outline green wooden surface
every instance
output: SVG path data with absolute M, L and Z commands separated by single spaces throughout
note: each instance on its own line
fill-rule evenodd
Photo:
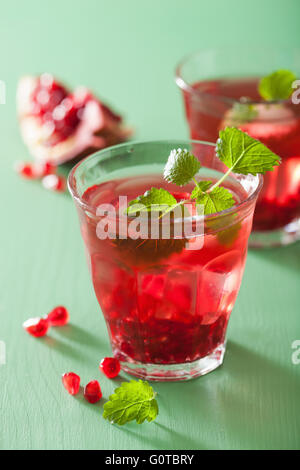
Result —
M 293 365 L 291 343 L 300 337 L 300 244 L 280 249 L 250 252 L 241 291 L 232 315 L 228 337 L 228 349 L 224 366 L 212 374 L 188 383 L 155 385 L 158 395 L 160 414 L 156 422 L 140 426 L 133 424 L 118 429 L 101 418 L 102 403 L 94 406 L 66 394 L 61 385 L 60 374 L 73 369 L 82 376 L 83 382 L 100 377 L 105 398 L 114 390 L 115 382 L 101 378 L 97 368 L 99 360 L 110 351 L 104 322 L 91 286 L 78 227 L 77 217 L 70 196 L 48 193 L 38 184 L 21 181 L 12 170 L 13 161 L 28 157 L 21 141 L 15 116 L 15 90 L 18 77 L 25 73 L 52 72 L 72 85 L 86 84 L 115 105 L 135 128 L 137 139 L 187 137 L 182 110 L 181 98 L 173 82 L 173 66 L 183 55 L 200 47 L 240 44 L 299 45 L 299 1 L 190 1 L 169 0 L 61 1 L 42 2 L 30 0 L 23 3 L 12 0 L 1 5 L 0 26 L 0 78 L 7 84 L 7 105 L 0 105 L 1 164 L 1 199 L 0 339 L 7 345 L 7 364 L 0 366 L 0 449 L 177 449 L 300 448 L 300 365 Z M 53 305 L 63 303 L 71 310 L 72 324 L 64 329 L 52 330 L 47 339 L 35 340 L 24 333 L 21 324 L 26 318 L 46 313 Z

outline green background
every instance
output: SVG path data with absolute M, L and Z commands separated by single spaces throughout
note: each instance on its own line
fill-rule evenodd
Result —
M 182 56 L 199 48 L 227 45 L 299 46 L 300 1 L 296 0 L 209 1 L 175 0 L 53 1 L 49 2 L 11 0 L 0 6 L 0 77 L 7 85 L 7 104 L 0 106 L 1 164 L 1 202 L 0 339 L 7 344 L 7 364 L 0 367 L 0 449 L 177 449 L 300 448 L 300 365 L 291 364 L 292 342 L 300 337 L 300 245 L 266 251 L 250 251 L 240 294 L 232 315 L 228 337 L 228 349 L 224 366 L 213 373 L 189 383 L 157 384 L 160 413 L 156 423 L 139 426 L 133 423 L 119 429 L 101 418 L 102 403 L 92 406 L 80 398 L 71 398 L 62 388 L 60 374 L 72 370 L 81 374 L 83 383 L 99 377 L 106 399 L 117 384 L 99 375 L 98 361 L 110 352 L 105 325 L 94 295 L 86 266 L 76 213 L 70 196 L 46 192 L 39 184 L 22 181 L 12 170 L 14 160 L 29 158 L 20 138 L 15 113 L 15 95 L 17 80 L 23 74 L 52 72 L 72 86 L 83 84 L 93 89 L 123 114 L 136 131 L 135 139 L 182 138 L 187 136 L 180 95 L 173 81 L 174 66 Z M 55 304 L 65 304 L 71 312 L 72 325 L 51 331 L 46 339 L 39 340 L 29 337 L 22 329 L 22 322 L 29 317 L 46 314 Z

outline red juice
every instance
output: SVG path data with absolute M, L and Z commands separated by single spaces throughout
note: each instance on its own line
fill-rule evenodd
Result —
M 289 101 L 269 104 L 262 101 L 257 91 L 259 78 L 251 78 L 247 79 L 228 79 L 199 82 L 193 85 L 194 92 L 183 91 L 187 118 L 190 128 L 190 134 L 192 139 L 215 142 L 218 137 L 219 130 L 227 126 L 233 126 L 238 127 L 263 143 L 282 158 L 281 165 L 265 175 L 263 188 L 259 196 L 254 214 L 253 229 L 260 232 L 277 230 L 286 226 L 300 217 L 300 107 Z M 235 113 L 233 107 L 234 101 L 243 103 L 243 98 L 252 101 L 256 116 L 249 120 L 239 119 Z
M 97 219 L 88 213 L 80 213 L 81 229 L 95 292 L 107 324 L 115 357 L 126 363 L 136 363 L 166 365 L 189 363 L 205 357 L 224 344 L 228 320 L 238 293 L 243 273 L 247 250 L 247 243 L 252 223 L 253 207 L 240 217 L 234 217 L 223 227 L 213 221 L 205 225 L 203 248 L 196 250 L 190 250 L 186 239 L 155 240 L 111 239 L 100 240 L 96 233 Z M 83 193 L 82 200 L 88 207 L 96 209 L 100 204 L 110 203 L 117 208 L 119 203 L 119 196 L 128 196 L 128 202 L 152 187 L 160 187 L 168 189 L 178 200 L 187 196 L 190 186 L 180 188 L 165 182 L 162 176 L 155 174 L 113 180 L 92 186 Z M 247 199 L 247 195 L 241 184 L 232 182 L 225 185 L 232 192 L 237 202 Z

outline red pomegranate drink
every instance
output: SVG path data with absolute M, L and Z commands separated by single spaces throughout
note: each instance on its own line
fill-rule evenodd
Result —
M 193 142 L 150 142 L 120 145 L 97 153 L 77 165 L 72 171 L 69 178 L 69 187 L 76 204 L 89 267 L 96 295 L 106 321 L 114 355 L 120 360 L 122 369 L 133 375 L 151 380 L 184 380 L 202 375 L 218 367 L 223 361 L 227 324 L 239 290 L 246 258 L 248 238 L 251 230 L 254 207 L 262 181 L 260 176 L 230 174 L 222 184 L 223 202 L 213 198 L 213 194 L 220 194 L 212 189 L 224 175 L 213 145 Z M 129 212 L 137 201 L 141 215 L 140 205 L 151 199 L 151 212 L 157 205 L 155 198 L 158 194 L 161 199 L 174 201 L 174 205 L 190 209 L 180 219 L 170 218 L 171 229 L 169 238 L 164 238 L 161 230 L 157 238 L 133 236 L 130 226 L 138 220 Z M 192 151 L 203 166 L 192 182 L 179 186 L 163 177 L 164 163 L 175 147 L 181 152 Z M 216 204 L 226 204 L 225 199 L 230 200 L 231 207 L 214 214 L 203 201 L 205 215 L 199 216 L 197 202 L 202 197 L 209 197 Z M 174 228 L 176 224 L 182 225 L 186 220 L 201 221 L 199 230 L 187 235 L 183 230 L 180 237 Z M 100 236 L 99 227 L 105 227 L 107 237 Z M 211 187 L 210 195 L 201 191 L 206 185 Z M 157 219 L 162 225 L 167 211 Z M 201 194 L 197 200 L 194 185 Z M 125 197 L 127 201 L 124 212 L 123 201 Z
M 264 184 L 256 205 L 253 224 L 253 230 L 250 240 L 250 245 L 259 247 L 290 243 L 300 238 L 300 107 L 290 97 L 286 99 L 274 99 L 267 101 L 263 99 L 260 92 L 261 74 L 251 75 L 252 70 L 248 72 L 250 78 L 231 78 L 239 76 L 229 59 L 230 67 L 223 64 L 222 76 L 227 75 L 227 66 L 233 70 L 227 78 L 199 81 L 199 77 L 203 76 L 206 71 L 203 67 L 204 53 L 199 53 L 182 64 L 177 70 L 177 82 L 182 89 L 191 138 L 214 142 L 218 136 L 219 130 L 229 126 L 235 126 L 262 142 L 270 149 L 281 157 L 281 165 L 272 172 L 267 173 L 264 178 Z M 217 67 L 211 76 L 221 75 L 221 71 Z M 269 73 L 277 69 L 270 65 Z M 217 52 L 215 52 L 214 59 L 219 60 Z M 243 73 L 246 68 L 244 63 L 241 67 Z M 192 61 L 194 69 L 191 73 Z M 239 64 L 235 65 L 238 70 Z
M 181 240 L 167 240 L 133 240 L 129 239 L 116 241 L 108 239 L 99 244 L 94 223 L 91 219 L 87 219 L 82 228 L 91 263 L 91 273 L 96 295 L 109 327 L 114 352 L 121 361 L 135 360 L 142 363 L 157 364 L 175 364 L 195 361 L 210 354 L 224 343 L 227 322 L 239 288 L 243 271 L 247 248 L 247 241 L 251 226 L 251 215 L 244 221 L 237 237 L 229 244 L 222 244 L 217 235 L 212 233 L 204 236 L 204 247 L 200 250 L 189 250 Z M 145 176 L 143 183 L 139 183 L 140 177 L 116 180 L 98 185 L 86 191 L 82 199 L 96 209 L 110 195 L 109 203 L 117 206 L 120 195 L 124 197 L 124 187 L 129 200 L 143 193 L 150 187 L 164 187 L 167 183 L 156 175 Z M 238 202 L 245 196 L 242 188 L 238 188 L 235 196 Z M 183 195 L 172 193 L 176 197 Z

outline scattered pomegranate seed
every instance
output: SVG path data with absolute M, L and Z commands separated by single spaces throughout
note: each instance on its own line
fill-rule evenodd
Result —
M 84 396 L 87 401 L 92 404 L 93 404 L 99 401 L 102 397 L 102 393 L 100 385 L 98 381 L 97 380 L 93 380 L 87 384 L 84 390 Z
M 63 306 L 56 306 L 46 317 L 48 321 L 50 326 L 58 327 L 60 326 L 64 326 L 68 323 L 70 318 L 68 310 Z
M 44 177 L 48 175 L 55 174 L 56 172 L 57 167 L 53 164 L 49 162 L 44 162 L 46 163 L 36 163 L 35 168 L 36 166 L 36 172 L 39 176 L 40 178 Z
M 68 393 L 72 395 L 76 395 L 79 391 L 80 387 L 80 377 L 76 374 L 72 372 L 68 373 L 64 373 L 62 377 L 62 381 L 63 385 L 68 392 Z
M 46 176 L 45 176 L 42 181 L 43 186 L 47 189 L 50 190 L 59 192 L 63 192 L 65 189 L 66 184 L 65 182 L 65 178 L 59 175 L 51 174 Z
M 48 331 L 49 327 L 49 324 L 47 319 L 40 318 L 36 317 L 38 318 L 33 318 L 29 319 L 23 323 L 23 328 L 31 335 L 35 337 L 41 337 L 46 335 Z
M 17 162 L 15 165 L 15 169 L 18 174 L 22 177 L 28 179 L 35 179 L 38 177 L 35 170 L 34 164 L 29 162 Z
M 103 359 L 102 360 L 99 367 L 105 375 L 109 378 L 115 378 L 120 372 L 121 368 L 118 359 L 109 357 L 107 357 Z

